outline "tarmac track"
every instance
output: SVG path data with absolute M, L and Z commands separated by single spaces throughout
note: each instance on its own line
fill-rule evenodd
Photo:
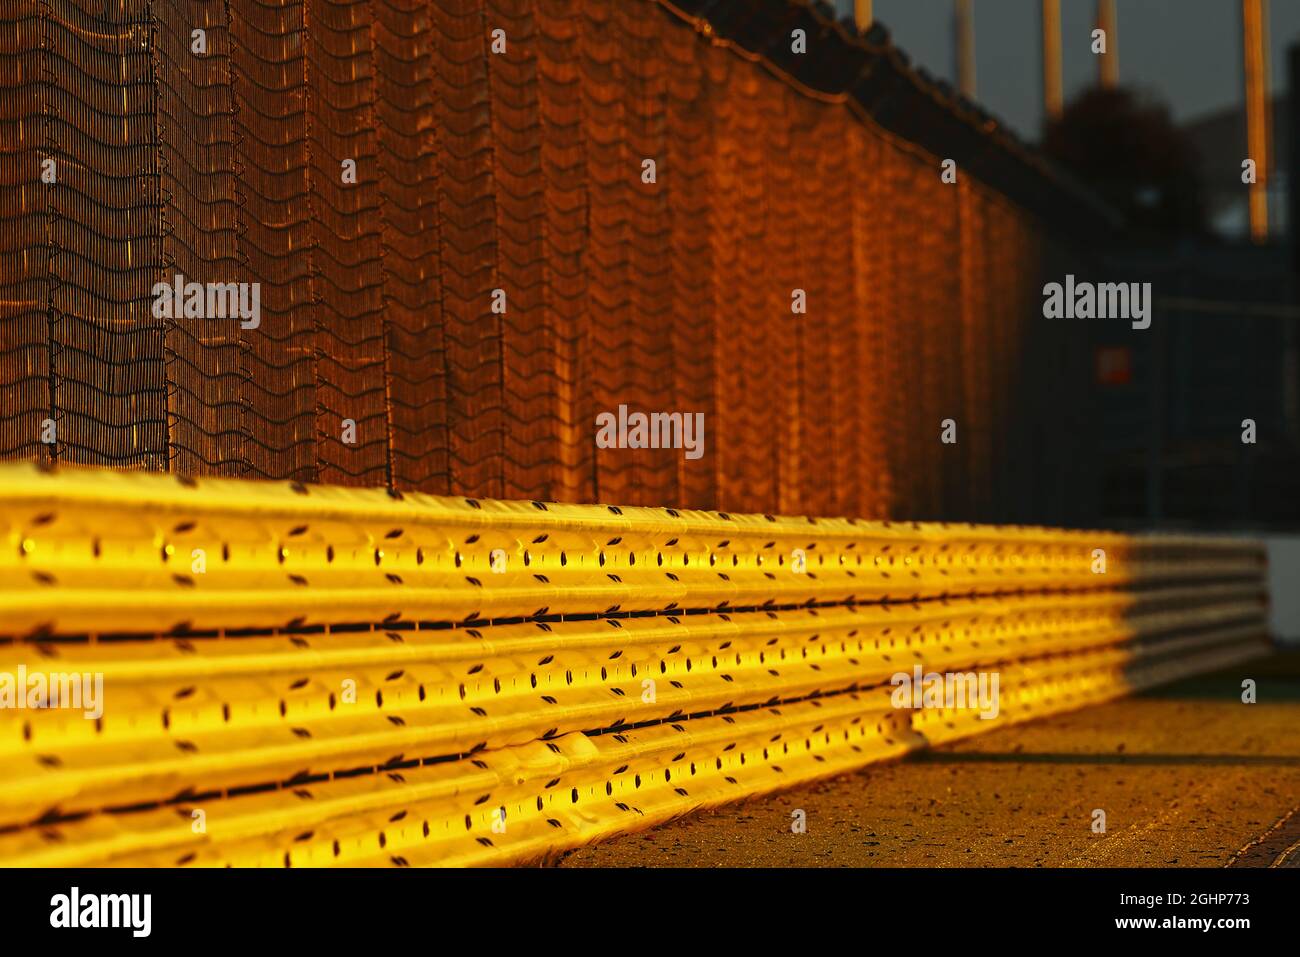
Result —
M 559 866 L 788 867 L 819 866 L 1013 866 L 1017 867 L 1300 866 L 1300 651 L 1291 651 L 1127 699 L 998 730 L 894 762 L 868 766 L 859 772 L 691 815 L 665 825 L 568 852 L 556 862 Z M 1257 680 L 1257 704 L 1241 703 L 1242 678 Z M 806 813 L 806 833 L 792 831 L 796 809 Z M 1092 830 L 1095 809 L 1105 811 L 1105 834 Z

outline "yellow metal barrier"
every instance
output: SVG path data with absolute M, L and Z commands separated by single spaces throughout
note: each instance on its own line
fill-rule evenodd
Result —
M 102 675 L 102 715 L 63 706 L 0 708 L 0 862 L 36 864 L 465 864 L 516 861 L 984 729 L 1091 703 L 1261 652 L 1266 605 L 1261 548 L 1243 541 L 1002 527 L 876 522 L 444 498 L 379 491 L 14 465 L 0 470 L 0 705 L 6 675 Z M 898 708 L 892 685 L 913 672 L 996 672 L 1000 682 L 997 717 L 969 708 Z
M 467 621 L 507 617 L 875 601 L 1034 589 L 1099 587 L 1095 553 L 1104 552 L 1107 584 L 1253 577 L 1260 567 L 1259 551 L 1237 542 L 1174 537 L 1146 539 L 1059 530 L 759 516 L 663 509 L 482 501 L 354 489 L 78 470 L 39 476 L 35 465 L 0 468 L 0 501 L 5 502 L 5 531 L 11 545 L 0 558 L 5 620 L 16 632 L 186 631 L 364 622 Z

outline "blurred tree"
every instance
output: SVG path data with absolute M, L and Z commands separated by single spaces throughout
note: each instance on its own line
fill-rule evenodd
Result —
M 1122 210 L 1134 232 L 1151 236 L 1198 234 L 1205 231 L 1205 210 L 1197 153 L 1188 136 L 1174 124 L 1166 105 L 1126 88 L 1105 89 L 1094 86 L 1069 103 L 1059 119 L 1046 125 L 1043 145 L 1046 152 Z

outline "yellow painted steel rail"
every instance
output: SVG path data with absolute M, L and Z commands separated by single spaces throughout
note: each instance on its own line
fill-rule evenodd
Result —
M 513 862 L 997 726 L 1087 704 L 1259 654 L 1266 649 L 1264 559 L 1258 544 L 1237 540 L 962 525 L 895 523 L 464 499 L 304 485 L 0 465 L 0 706 L 7 677 L 102 675 L 101 715 L 82 707 L 0 707 L 0 863 L 196 865 L 473 864 Z M 997 674 L 1001 685 L 995 719 L 969 707 L 897 708 L 893 684 L 916 668 L 928 673 Z

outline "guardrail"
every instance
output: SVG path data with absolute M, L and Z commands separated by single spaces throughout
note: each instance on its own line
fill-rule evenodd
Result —
M 98 708 L 45 707 L 11 699 L 0 711 L 0 863 L 40 865 L 404 865 L 496 863 L 525 860 L 683 813 L 837 772 L 1014 721 L 1077 707 L 1261 653 L 1266 648 L 1264 552 L 1251 542 L 1010 527 L 876 522 L 453 498 L 370 490 L 18 465 L 0 467 L 0 682 L 29 691 L 33 676 L 103 676 Z M 941 700 L 924 708 L 896 707 L 898 676 L 940 674 L 998 675 L 996 716 Z

